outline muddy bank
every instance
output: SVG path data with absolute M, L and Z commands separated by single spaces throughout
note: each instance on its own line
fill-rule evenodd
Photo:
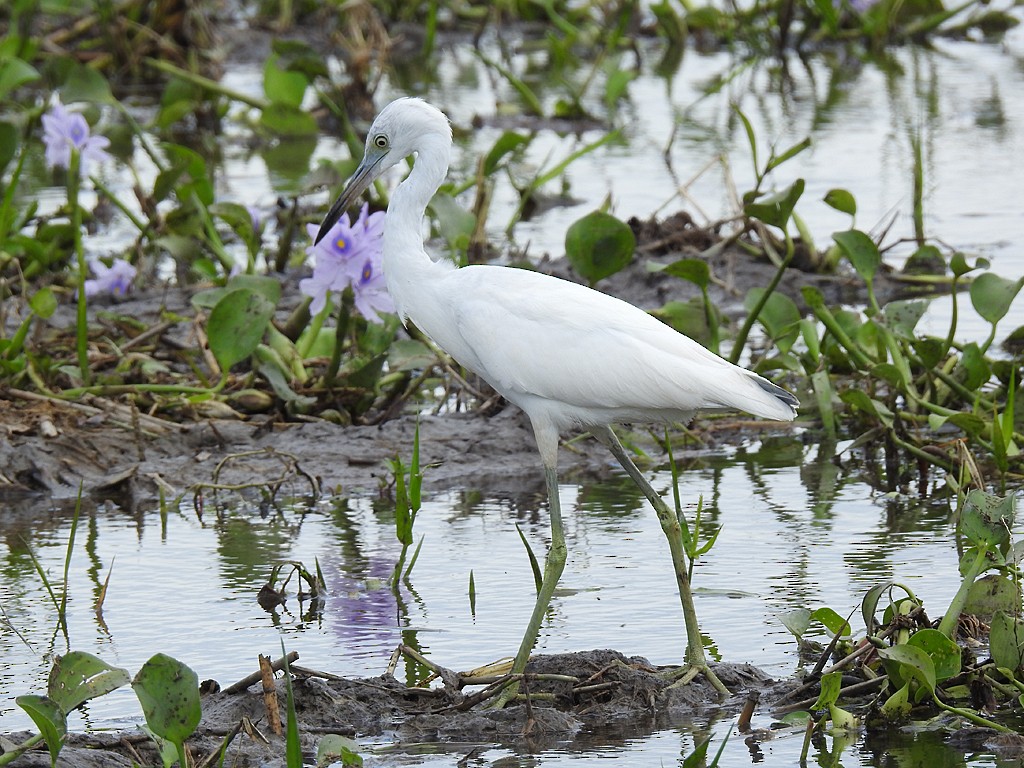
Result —
M 482 707 L 474 698 L 480 687 L 462 689 L 454 672 L 446 686 L 432 688 L 407 688 L 389 675 L 368 679 L 347 679 L 299 669 L 293 688 L 305 761 L 312 762 L 324 733 L 385 739 L 396 744 L 394 753 L 401 756 L 403 743 L 437 742 L 438 750 L 465 757 L 477 750 L 500 744 L 526 751 L 584 746 L 598 734 L 602 745 L 639 737 L 693 718 L 695 714 L 715 707 L 731 715 L 738 712 L 750 695 L 763 696 L 768 703 L 793 685 L 776 683 L 750 665 L 720 664 L 714 670 L 735 695 L 722 701 L 702 677 L 684 685 L 673 685 L 669 670 L 654 668 L 645 658 L 624 656 L 616 651 L 598 650 L 578 653 L 537 656 L 531 662 L 524 685 L 532 695 L 529 705 L 519 700 L 501 710 Z M 284 738 L 271 732 L 261 684 L 257 684 L 238 694 L 220 692 L 203 695 L 203 721 L 187 745 L 197 766 L 216 760 L 227 739 L 226 764 L 237 766 L 285 766 Z M 141 732 L 72 734 L 58 763 L 78 768 L 160 763 L 152 741 Z M 15 766 L 49 766 L 49 755 L 43 747 L 20 757 Z M 279 684 L 279 715 L 285 720 L 284 688 Z

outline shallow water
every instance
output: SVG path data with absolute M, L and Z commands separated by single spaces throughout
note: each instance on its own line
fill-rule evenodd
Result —
M 466 670 L 514 653 L 533 603 L 533 582 L 517 523 L 539 555 L 545 551 L 549 529 L 539 484 L 529 475 L 519 498 L 490 499 L 485 489 L 450 492 L 430 497 L 416 522 L 416 537 L 424 536 L 422 552 L 399 602 L 384 584 L 398 555 L 391 507 L 367 498 L 327 500 L 306 511 L 298 507 L 262 515 L 258 506 L 242 503 L 218 517 L 208 508 L 201 522 L 187 505 L 161 522 L 157 508 L 131 515 L 111 506 L 82 514 L 69 576 L 68 623 L 72 646 L 135 672 L 155 652 L 167 653 L 189 664 L 200 676 L 228 685 L 254 669 L 256 653 L 279 656 L 281 644 L 300 653 L 300 665 L 347 676 L 379 675 L 399 642 L 416 645 L 441 665 Z M 722 528 L 717 544 L 694 571 L 696 607 L 714 658 L 752 663 L 781 678 L 799 668 L 796 644 L 776 616 L 790 609 L 828 605 L 845 616 L 872 585 L 893 578 L 911 587 L 934 616 L 940 615 L 958 584 L 948 507 L 942 502 L 875 494 L 855 476 L 817 459 L 818 447 L 791 436 L 754 442 L 689 465 L 681 479 L 682 498 L 691 508 L 703 493 L 706 524 Z M 570 558 L 537 647 L 543 653 L 610 647 L 666 665 L 680 660 L 686 638 L 668 553 L 657 519 L 626 478 L 611 470 L 601 483 L 561 486 Z M 31 726 L 12 697 L 45 689 L 49 651 L 64 652 L 64 640 L 53 636 L 57 616 L 30 563 L 26 541 L 54 583 L 61 579 L 70 525 L 69 510 L 55 510 L 44 519 L 0 522 L 0 590 L 7 619 L 32 649 L 8 629 L 0 637 L 0 719 L 4 730 Z M 694 748 L 692 730 L 719 743 L 732 728 L 731 719 L 718 717 L 654 734 L 638 733 L 607 743 L 592 733 L 593 748 L 545 752 L 537 759 L 549 765 L 575 765 L 586 758 L 634 756 L 670 765 Z M 311 569 L 319 559 L 329 593 L 322 618 L 304 619 L 291 581 L 286 609 L 270 615 L 256 604 L 256 594 L 276 561 L 300 560 Z M 72 716 L 72 729 L 117 728 L 139 723 L 141 711 L 130 688 L 89 702 L 86 714 Z M 801 736 L 792 733 L 762 745 L 762 751 L 791 759 L 800 751 Z M 402 758 L 390 753 L 378 763 L 443 764 L 452 754 L 427 758 L 416 750 Z M 741 738 L 731 738 L 723 765 L 745 765 L 752 759 Z M 92 606 L 107 575 L 110 581 L 100 620 Z M 475 616 L 467 593 L 471 571 L 477 588 Z M 654 484 L 667 493 L 671 476 L 658 471 Z M 762 712 L 754 726 L 768 727 L 771 716 Z M 866 757 L 845 759 L 850 764 L 875 765 Z M 494 747 L 487 755 L 494 759 L 508 752 Z

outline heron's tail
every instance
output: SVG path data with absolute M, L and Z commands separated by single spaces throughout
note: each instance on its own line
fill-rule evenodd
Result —
M 744 385 L 721 391 L 722 399 L 721 404 L 726 407 L 738 409 L 759 417 L 782 421 L 791 421 L 796 417 L 799 401 L 793 394 L 750 371 L 740 368 Z

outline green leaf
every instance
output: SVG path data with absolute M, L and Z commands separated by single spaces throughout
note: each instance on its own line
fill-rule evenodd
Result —
M 464 251 L 468 247 L 470 239 L 476 227 L 476 217 L 471 213 L 463 208 L 452 196 L 442 193 L 437 193 L 431 201 L 428 207 L 436 217 L 438 232 L 453 249 Z
M 55 768 L 57 759 L 67 733 L 67 727 L 65 714 L 57 704 L 46 696 L 30 694 L 16 697 L 15 701 L 30 717 L 47 744 L 51 760 L 51 767 Z
M 283 70 L 302 73 L 311 82 L 319 77 L 328 78 L 329 72 L 326 61 L 322 53 L 301 40 L 276 38 L 272 42 L 272 50 L 278 59 L 278 66 Z
M 955 252 L 950 259 L 950 269 L 956 277 L 960 277 L 968 273 L 977 269 L 987 269 L 990 265 L 988 260 L 982 257 L 978 257 L 974 265 L 967 264 L 966 258 L 962 252 Z
M 909 699 L 909 682 L 907 682 L 888 698 L 885 703 L 881 706 L 881 712 L 883 716 L 890 720 L 902 720 L 908 715 L 912 708 Z
M 675 261 L 665 266 L 662 271 L 673 276 L 689 281 L 702 289 L 706 289 L 710 282 L 710 268 L 705 260 L 694 258 L 687 258 Z
M 531 142 L 532 137 L 509 131 L 505 131 L 498 139 L 484 158 L 483 169 L 484 176 L 489 177 L 497 170 L 503 158 L 520 147 Z
M 856 201 L 852 193 L 844 189 L 839 188 L 835 188 L 828 191 L 823 199 L 825 203 L 834 209 L 852 216 L 856 214 L 857 208 Z M 831 3 L 827 4 L 831 7 Z
M 40 74 L 36 69 L 22 59 L 21 58 L 0 58 L 0 101 L 5 100 L 10 93 L 22 85 L 40 79 Z
M 928 628 L 923 628 L 914 633 L 908 640 L 908 645 L 919 648 L 926 653 L 933 663 L 936 680 L 943 681 L 959 674 L 961 667 L 961 649 L 955 642 L 936 629 Z
M 97 69 L 76 63 L 69 71 L 60 89 L 62 100 L 66 104 L 78 101 L 85 101 L 97 104 L 115 104 L 116 102 L 107 79 Z
M 153 732 L 179 746 L 193 733 L 201 718 L 201 708 L 197 675 L 190 667 L 169 656 L 159 653 L 149 659 L 139 671 L 131 683 L 140 702 L 148 725 Z
M 896 666 L 902 674 L 896 675 L 902 679 L 907 680 L 911 677 L 915 678 L 925 686 L 929 693 L 934 693 L 936 685 L 936 672 L 934 663 L 927 653 L 920 648 L 905 643 L 887 648 L 878 649 L 877 653 L 886 663 L 886 667 L 890 674 L 895 674 L 891 667 Z
M 319 768 L 339 762 L 344 766 L 363 766 L 363 759 L 358 753 L 358 744 L 350 738 L 335 734 L 325 734 L 318 743 L 316 763 Z
M 301 107 L 306 90 L 309 84 L 309 80 L 305 74 L 299 71 L 290 70 L 285 68 L 285 62 L 275 52 L 265 62 L 263 72 L 263 81 L 264 93 L 273 104 L 296 109 Z
M 792 185 L 774 194 L 762 198 L 758 201 L 745 204 L 744 211 L 746 216 L 757 219 L 767 224 L 784 230 L 795 206 L 804 189 L 805 183 L 803 179 L 797 179 Z
M 257 235 L 253 225 L 252 216 L 247 208 L 239 203 L 227 202 L 217 202 L 208 207 L 209 213 L 223 220 L 247 246 L 253 252 L 257 243 Z
M 906 339 L 913 339 L 916 326 L 928 307 L 928 302 L 923 300 L 899 300 L 890 302 L 884 306 L 885 325 L 898 335 Z
M 211 312 L 207 324 L 207 333 L 210 348 L 225 375 L 232 366 L 251 355 L 263 337 L 267 325 L 274 311 L 274 305 L 265 296 L 250 289 L 238 289 L 230 292 L 219 300 Z
M 811 146 L 811 139 L 806 137 L 789 148 L 778 155 L 774 155 L 774 149 L 766 167 L 766 173 L 773 170 Z M 803 188 L 803 183 L 801 179 L 801 193 Z
M 58 304 L 56 296 L 54 292 L 50 287 L 46 286 L 38 290 L 30 299 L 30 307 L 35 314 L 44 319 L 51 317 L 56 310 Z
M 48 695 L 62 710 L 65 714 L 73 710 L 85 701 L 108 693 L 130 682 L 130 676 L 126 670 L 111 666 L 94 655 L 79 651 L 73 651 L 57 658 L 49 674 L 47 690 Z
M 992 273 L 984 273 L 973 280 L 970 286 L 970 295 L 973 306 L 979 315 L 988 322 L 993 325 L 997 324 L 1006 314 L 1017 295 L 1024 286 L 1024 277 L 1017 280 L 1009 280 Z
M 20 136 L 17 127 L 10 122 L 0 121 L 0 174 L 3 174 L 6 168 L 15 155 L 19 145 Z
M 963 386 L 969 390 L 977 390 L 991 378 L 991 368 L 984 354 L 976 342 L 970 342 L 964 345 L 959 363 L 958 369 L 966 373 L 962 380 Z
M 287 104 L 273 103 L 261 111 L 259 124 L 268 131 L 279 136 L 290 137 L 300 137 L 317 135 L 319 129 L 315 119 L 311 114 L 298 107 Z
M 810 626 L 812 612 L 804 607 L 778 615 L 780 620 L 786 628 L 792 634 L 799 640 Z
M 1002 497 L 977 489 L 969 491 L 961 512 L 960 533 L 977 546 L 1000 547 L 1008 543 L 1015 518 L 1015 495 Z
M 611 275 L 623 268 L 631 261 L 636 247 L 635 235 L 629 226 L 612 215 L 599 211 L 595 211 L 574 222 L 567 231 L 565 241 L 566 255 L 574 269 L 592 285 L 601 279 Z
M 388 348 L 388 367 L 390 371 L 409 371 L 427 368 L 437 362 L 437 355 L 425 344 L 419 340 L 409 339 L 398 339 Z
M 1002 667 L 1012 670 L 1016 675 L 1024 663 L 1024 621 L 1019 617 L 1000 611 L 993 616 L 989 639 L 990 653 L 997 667 Z
M 841 232 L 835 232 L 832 236 L 859 276 L 866 282 L 872 281 L 881 263 L 881 257 L 877 246 L 869 236 L 860 230 L 848 230 Z
M 862 601 L 861 612 L 865 627 L 868 635 L 874 635 L 877 629 L 877 622 L 875 618 L 877 610 L 878 603 L 882 595 L 896 585 L 894 581 L 886 581 L 871 588 L 866 592 Z
M 816 620 L 826 627 L 831 634 L 844 636 L 851 634 L 851 628 L 848 621 L 831 608 L 827 607 L 822 607 L 812 612 L 812 618 Z
M 784 294 L 773 291 L 762 308 L 757 319 L 771 339 L 781 351 L 788 351 L 799 334 L 801 314 L 794 301 Z M 765 290 L 764 288 L 751 288 L 744 299 L 744 307 L 750 312 L 760 302 Z
M 811 707 L 812 710 L 820 710 L 830 707 L 835 704 L 838 699 L 841 690 L 842 682 L 842 673 L 837 671 L 822 676 L 820 682 L 820 692 L 818 698 Z
M 653 316 L 666 323 L 679 332 L 684 334 L 706 346 L 710 343 L 712 336 L 712 330 L 709 325 L 707 309 L 701 299 L 694 297 L 687 301 L 669 301 L 662 307 L 651 312 Z
M 1011 613 L 1020 608 L 1021 602 L 1021 592 L 1017 583 L 1003 573 L 991 573 L 980 578 L 970 585 L 962 612 L 976 615 L 984 620 L 1001 611 Z

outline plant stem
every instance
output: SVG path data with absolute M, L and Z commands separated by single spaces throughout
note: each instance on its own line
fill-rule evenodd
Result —
M 978 550 L 976 558 L 964 576 L 960 587 L 951 602 L 937 629 L 948 638 L 952 638 L 960 615 L 966 601 L 969 590 L 979 575 L 986 569 L 988 552 L 987 548 L 983 547 Z
M 80 175 L 80 154 L 77 148 L 72 148 L 67 180 L 68 196 L 68 203 L 71 208 L 71 222 L 74 251 L 76 255 L 78 271 L 76 332 L 76 348 L 82 383 L 87 387 L 91 381 L 88 356 L 88 330 L 87 301 L 85 287 L 88 271 L 81 234 L 82 215 L 79 203 Z
M 333 386 L 340 366 L 340 362 L 348 329 L 350 315 L 354 300 L 350 289 L 345 289 L 342 293 L 342 298 L 336 331 L 335 346 L 324 379 L 325 385 L 329 387 Z
M 786 236 L 787 250 L 786 256 L 781 262 L 772 280 L 766 288 L 758 301 L 746 318 L 736 338 L 728 360 L 736 365 L 745 346 L 750 332 L 755 322 L 772 294 L 780 283 L 786 269 L 794 256 L 795 248 L 793 243 L 787 232 Z

